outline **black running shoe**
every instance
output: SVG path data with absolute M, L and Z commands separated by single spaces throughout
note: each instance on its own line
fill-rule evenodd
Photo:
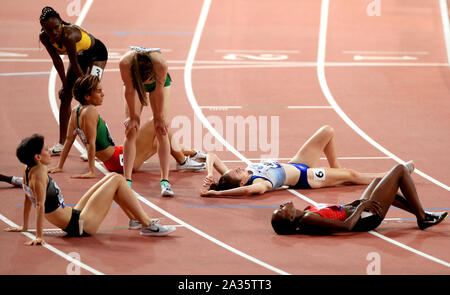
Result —
M 441 222 L 448 216 L 448 212 L 425 212 L 425 220 L 421 221 L 418 221 L 418 224 L 419 228 L 423 230 L 429 227 L 437 224 Z

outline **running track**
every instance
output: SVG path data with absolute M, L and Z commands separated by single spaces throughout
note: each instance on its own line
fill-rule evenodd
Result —
M 111 55 L 102 81 L 106 98 L 100 112 L 107 122 L 117 143 L 123 143 L 123 101 L 117 58 L 131 45 L 162 47 L 175 82 L 172 88 L 171 117 L 191 121 L 192 144 L 196 144 L 194 126 L 207 117 L 214 124 L 201 128 L 201 137 L 206 143 L 208 128 L 223 126 L 216 143 L 224 150 L 215 151 L 234 168 L 237 160 L 254 160 L 265 153 L 259 143 L 256 151 L 250 149 L 247 140 L 243 150 L 236 147 L 244 138 L 225 136 L 227 116 L 272 120 L 273 115 L 279 119 L 279 159 L 289 158 L 318 127 L 328 123 L 336 129 L 339 155 L 343 166 L 363 171 L 386 171 L 399 161 L 414 159 L 418 170 L 414 177 L 424 208 L 449 208 L 450 165 L 448 158 L 450 117 L 448 48 L 444 36 L 445 19 L 449 13 L 440 14 L 442 1 L 382 1 L 381 16 L 368 16 L 366 10 L 369 1 L 283 1 L 279 2 L 267 1 L 170 1 L 146 3 L 135 1 L 123 8 L 120 1 L 108 1 L 108 6 L 98 1 L 82 1 L 86 14 L 67 16 L 65 2 L 52 4 L 65 20 L 74 23 L 78 21 L 106 44 Z M 97 236 L 80 239 L 69 239 L 50 233 L 45 236 L 48 247 L 26 247 L 22 244 L 31 236 L 0 231 L 0 274 L 66 274 L 78 262 L 70 257 L 80 257 L 82 274 L 366 274 L 372 253 L 379 256 L 381 274 L 449 274 L 448 223 L 420 232 L 413 217 L 397 209 L 391 210 L 383 224 L 375 232 L 329 236 L 276 236 L 270 226 L 270 214 L 280 204 L 290 199 L 300 208 L 312 202 L 342 203 L 358 198 L 365 188 L 357 186 L 308 191 L 279 191 L 261 196 L 232 199 L 206 199 L 198 197 L 198 188 L 205 174 L 170 172 L 176 196 L 170 200 L 159 197 L 159 167 L 154 156 L 134 178 L 133 187 L 149 215 L 163 219 L 161 223 L 179 225 L 177 231 L 167 238 L 146 238 L 126 229 L 127 219 L 118 206 L 113 206 Z M 35 132 L 44 134 L 49 145 L 57 141 L 58 131 L 54 113 L 59 80 L 50 74 L 52 63 L 38 40 L 40 9 L 47 4 L 41 1 L 31 1 L 19 7 L 8 1 L 1 13 L 0 84 L 2 104 L 1 115 L 3 147 L 0 153 L 1 173 L 19 175 L 22 170 L 14 155 L 19 140 Z M 71 180 L 70 175 L 87 169 L 73 148 L 64 173 L 53 175 L 63 191 L 67 204 L 74 204 L 85 191 L 104 174 L 100 164 L 96 180 Z M 1 183 L 0 212 L 3 226 L 22 223 L 23 192 Z M 143 117 L 151 117 L 151 110 L 146 109 Z M 235 141 L 228 149 L 230 138 Z

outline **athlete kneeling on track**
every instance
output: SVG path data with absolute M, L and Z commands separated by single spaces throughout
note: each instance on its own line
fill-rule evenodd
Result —
M 74 97 L 80 104 L 72 110 L 68 128 L 67 138 L 57 167 L 49 169 L 51 173 L 62 171 L 66 159 L 76 137 L 78 135 L 86 148 L 89 165 L 89 172 L 84 174 L 75 175 L 74 178 L 86 178 L 95 177 L 95 157 L 102 161 L 107 169 L 111 172 L 123 173 L 123 147 L 115 145 L 105 121 L 99 115 L 96 107 L 102 105 L 104 97 L 103 88 L 97 76 L 87 75 L 77 79 L 74 85 Z M 143 163 L 157 152 L 158 144 L 153 119 L 149 119 L 139 130 L 136 141 L 136 155 L 134 162 L 133 171 L 139 170 Z M 201 152 L 185 148 L 172 139 L 171 133 L 169 132 L 172 147 L 171 152 L 177 163 L 177 170 L 197 171 L 205 169 L 205 163 L 200 163 L 206 161 L 206 155 Z

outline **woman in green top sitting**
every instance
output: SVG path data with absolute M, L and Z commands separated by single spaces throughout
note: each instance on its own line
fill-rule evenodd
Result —
M 95 177 L 95 157 L 102 161 L 106 168 L 112 172 L 123 173 L 123 146 L 116 146 L 105 123 L 98 113 L 96 107 L 102 104 L 104 96 L 101 84 L 97 76 L 87 75 L 77 79 L 74 85 L 73 94 L 75 98 L 81 104 L 72 110 L 68 128 L 67 137 L 59 161 L 58 166 L 49 170 L 51 172 L 57 172 L 62 171 L 65 161 L 76 137 L 78 135 L 86 148 L 89 165 L 89 173 L 74 175 L 73 178 L 88 178 Z M 149 119 L 142 127 L 139 131 L 136 142 L 136 156 L 133 168 L 134 171 L 138 170 L 146 160 L 156 153 L 158 148 L 154 126 L 153 119 Z M 191 150 L 187 150 L 176 142 L 171 143 L 172 148 L 171 152 L 178 164 L 176 169 L 183 170 L 192 170 L 197 171 L 205 169 L 205 164 L 197 161 L 205 161 L 206 155 L 199 151 Z

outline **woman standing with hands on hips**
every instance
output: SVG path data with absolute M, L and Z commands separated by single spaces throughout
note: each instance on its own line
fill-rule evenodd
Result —
M 161 54 L 160 48 L 152 48 L 136 47 L 132 46 L 130 50 L 121 59 L 119 65 L 121 75 L 124 85 L 124 92 L 126 103 L 126 109 L 125 130 L 126 138 L 124 144 L 123 164 L 124 168 L 124 175 L 131 187 L 132 182 L 131 178 L 134 160 L 136 155 L 136 139 L 140 124 L 140 117 L 144 106 L 150 105 L 152 109 L 155 130 L 158 143 L 158 154 L 160 162 L 161 176 L 161 196 L 171 196 L 174 194 L 171 188 L 168 178 L 169 177 L 170 143 L 168 133 L 168 117 L 170 98 L 171 78 L 168 72 L 168 67 L 167 62 Z M 138 98 L 136 100 L 136 91 Z
M 87 73 L 98 76 L 100 79 L 107 62 L 108 57 L 108 53 L 104 44 L 84 29 L 78 26 L 63 21 L 58 13 L 52 8 L 47 6 L 43 8 L 40 17 L 40 22 L 42 29 L 40 33 L 40 41 L 44 45 L 50 56 L 61 80 L 62 86 L 59 91 L 60 104 L 59 119 L 60 126 L 59 135 L 59 142 L 50 149 L 51 155 L 58 155 L 61 153 L 66 137 L 71 110 L 72 90 L 75 80 Z M 66 73 L 64 73 L 64 65 L 60 55 L 67 55 L 70 62 Z

